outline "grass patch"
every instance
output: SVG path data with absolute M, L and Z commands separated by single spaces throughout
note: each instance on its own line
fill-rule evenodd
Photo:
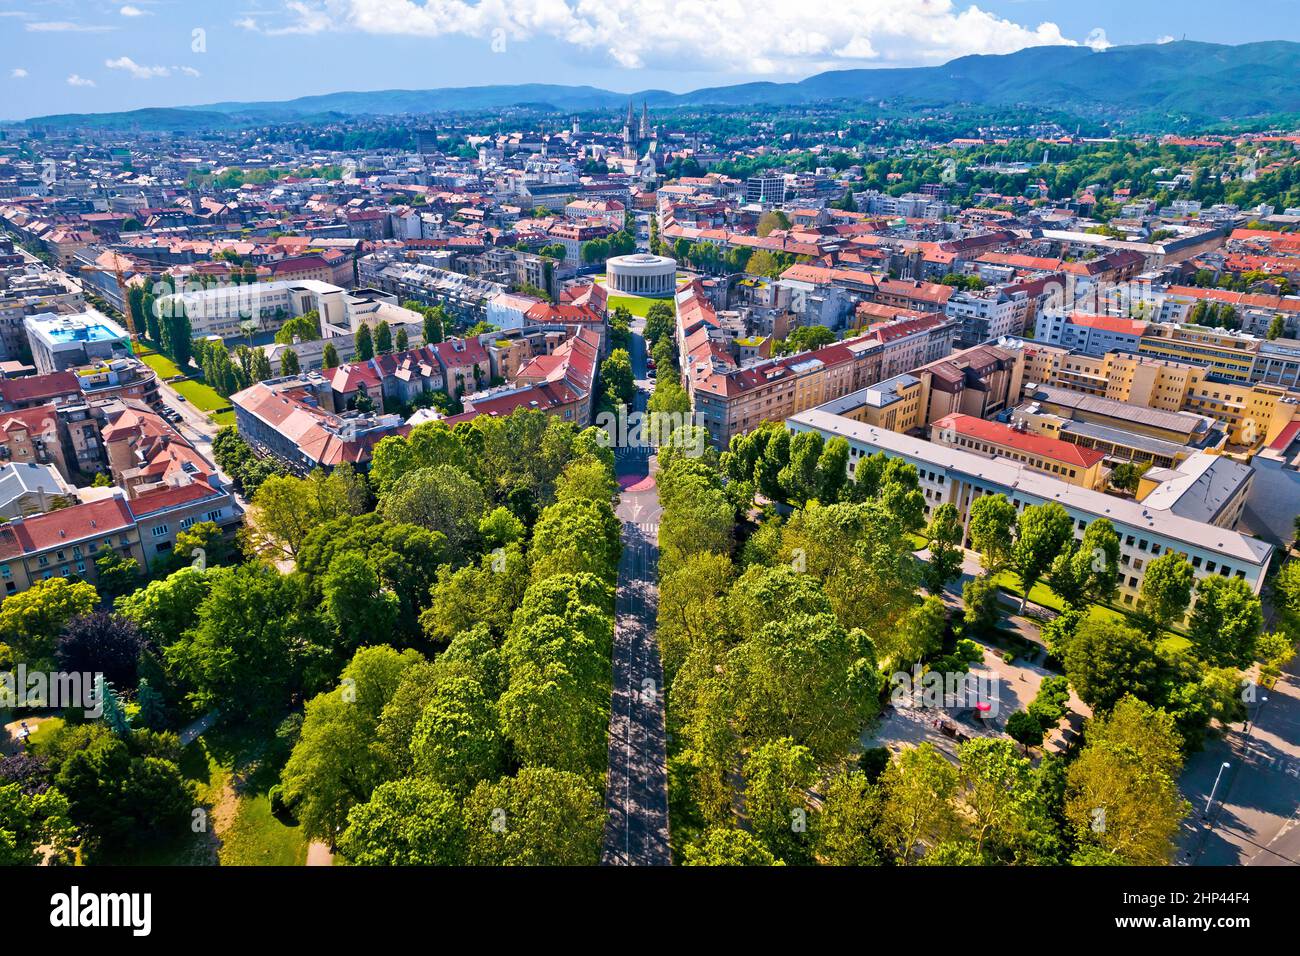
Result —
M 209 418 L 219 427 L 232 426 L 236 424 L 236 413 L 232 408 L 226 410 L 209 414 Z
M 46 717 L 41 719 L 33 731 L 27 742 L 30 749 L 38 755 L 42 753 L 43 749 L 57 732 L 65 726 L 65 720 L 61 717 Z
M 228 866 L 303 866 L 306 861 L 308 846 L 299 827 L 287 827 L 271 814 L 269 798 L 264 794 L 240 797 L 234 821 L 222 836 L 223 844 L 219 852 L 221 864 Z
M 172 386 L 175 390 L 196 407 L 206 412 L 224 411 L 229 409 L 229 401 L 205 383 L 193 380 L 188 380 L 176 383 Z
M 160 352 L 155 351 L 149 354 L 141 355 L 139 359 L 152 370 L 162 379 L 168 379 L 182 374 L 180 370 L 170 358 Z
M 623 307 L 635 317 L 645 317 L 654 304 L 659 303 L 673 304 L 673 298 L 668 296 L 657 298 L 621 295 L 609 295 L 606 307 L 612 312 L 616 308 Z

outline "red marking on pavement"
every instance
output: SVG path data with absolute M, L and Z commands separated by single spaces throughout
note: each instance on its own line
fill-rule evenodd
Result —
M 624 491 L 633 492 L 647 491 L 655 487 L 656 482 L 653 476 L 640 477 L 633 475 L 619 477 L 619 483 Z M 632 482 L 632 484 L 626 484 L 626 482 Z

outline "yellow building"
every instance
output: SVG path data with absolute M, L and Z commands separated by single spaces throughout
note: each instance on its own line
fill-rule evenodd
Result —
M 1225 426 L 1230 444 L 1253 448 L 1272 441 L 1298 415 L 1300 394 L 1280 387 L 1223 378 L 1221 369 L 1137 354 L 1112 352 L 1096 357 L 1079 354 L 1058 347 L 1026 344 L 1025 381 L 1067 389 L 1136 406 L 1166 411 L 1184 411 L 1210 416 Z
M 1248 382 L 1261 341 L 1258 337 L 1243 332 L 1171 323 L 1152 323 L 1142 337 L 1138 349 L 1140 355 L 1192 364 L 1230 379 Z

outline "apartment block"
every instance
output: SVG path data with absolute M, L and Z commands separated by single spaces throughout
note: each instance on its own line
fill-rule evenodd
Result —
M 1199 579 L 1213 574 L 1241 578 L 1258 594 L 1275 547 L 1257 538 L 1179 513 L 1160 498 L 1137 501 L 1079 486 L 1016 461 L 989 457 L 964 448 L 950 447 L 859 422 L 836 412 L 817 407 L 789 417 L 786 424 L 792 432 L 817 431 L 827 438 L 844 437 L 850 445 L 849 471 L 852 476 L 859 461 L 877 452 L 902 459 L 917 468 L 928 511 L 944 503 L 954 504 L 963 523 L 967 522 L 972 501 L 985 494 L 1004 494 L 1018 509 L 1051 502 L 1061 505 L 1074 522 L 1076 539 L 1081 539 L 1089 523 L 1103 517 L 1111 521 L 1120 537 L 1121 569 L 1118 599 L 1122 605 L 1136 606 L 1144 572 L 1151 559 L 1171 550 L 1185 554 Z M 1169 500 L 1180 500 L 1188 496 L 1170 493 Z

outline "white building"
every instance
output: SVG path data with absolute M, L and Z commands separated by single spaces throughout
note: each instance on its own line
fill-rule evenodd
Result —
M 180 292 L 159 298 L 156 305 L 160 315 L 170 314 L 169 310 L 183 306 L 190 323 L 192 337 L 214 335 L 227 339 L 244 334 L 243 323 L 252 323 L 259 329 L 276 329 L 287 320 L 314 310 L 318 313 L 321 323 L 345 327 L 349 325 L 346 291 L 340 287 L 316 280 L 302 280 L 234 285 Z
M 675 294 L 677 265 L 675 259 L 644 253 L 636 253 L 628 255 L 612 257 L 606 261 L 607 278 L 606 287 L 609 292 L 649 296 L 670 296 Z
M 1241 578 L 1258 594 L 1273 553 L 1272 544 L 1186 514 L 1192 501 L 1178 482 L 1171 483 L 1169 494 L 1139 502 L 1076 486 L 1009 459 L 991 458 L 964 449 L 949 447 L 880 428 L 849 418 L 855 396 L 850 396 L 792 416 L 785 423 L 793 432 L 818 431 L 826 438 L 844 437 L 850 445 L 849 472 L 852 477 L 858 462 L 878 451 L 916 466 L 928 512 L 942 503 L 954 504 L 963 523 L 967 520 L 971 503 L 982 494 L 1003 494 L 1021 511 L 1027 506 L 1053 502 L 1061 505 L 1074 521 L 1077 540 L 1090 522 L 1104 517 L 1112 523 L 1120 539 L 1121 560 L 1118 599 L 1124 606 L 1135 607 L 1145 569 L 1151 560 L 1172 549 L 1187 556 L 1198 579 L 1214 574 Z M 1190 476 L 1193 485 L 1204 476 L 1199 472 Z

